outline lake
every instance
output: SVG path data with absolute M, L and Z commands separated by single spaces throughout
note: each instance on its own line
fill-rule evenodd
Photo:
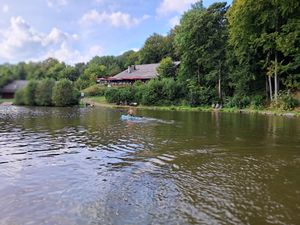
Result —
M 137 114 L 146 118 L 144 121 L 132 122 L 120 121 L 122 110 L 101 108 L 31 108 L 0 105 L 0 225 L 55 224 L 237 224 L 299 224 L 300 218 L 300 118 L 293 118 L 252 114 L 185 112 L 138 110 Z

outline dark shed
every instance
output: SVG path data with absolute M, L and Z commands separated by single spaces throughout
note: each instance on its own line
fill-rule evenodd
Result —
M 12 82 L 3 87 L 0 91 L 0 94 L 2 98 L 10 99 L 15 97 L 14 96 L 15 92 L 24 87 L 25 87 L 28 81 L 22 80 L 16 80 Z

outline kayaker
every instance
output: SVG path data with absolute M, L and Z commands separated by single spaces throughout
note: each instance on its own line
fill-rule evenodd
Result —
M 129 111 L 127 112 L 129 116 L 134 116 L 134 111 L 131 107 L 127 110 Z

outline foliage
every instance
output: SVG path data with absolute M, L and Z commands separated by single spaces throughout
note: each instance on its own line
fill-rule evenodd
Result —
M 25 88 L 24 93 L 24 101 L 25 105 L 33 106 L 36 105 L 35 96 L 36 96 L 36 92 L 38 84 L 38 82 L 36 81 L 30 81 Z
M 255 95 L 251 97 L 250 108 L 255 109 L 261 109 L 264 105 L 265 101 L 265 97 L 261 95 Z
M 125 105 L 135 101 L 135 89 L 131 87 L 123 87 L 121 88 L 111 88 L 107 90 L 105 96 L 107 101 L 110 103 L 125 104 Z
M 278 96 L 278 101 L 273 101 L 271 106 L 274 108 L 285 110 L 292 110 L 296 107 L 298 103 L 296 99 L 293 98 L 292 94 L 288 91 L 289 92 L 281 91 Z
M 18 77 L 16 73 L 15 75 L 13 72 L 13 69 L 11 65 L 1 65 L 0 68 L 0 88 L 1 88 L 7 84 L 15 79 L 19 78 Z
M 51 106 L 52 104 L 52 90 L 55 84 L 55 81 L 53 80 L 47 79 L 39 82 L 36 88 L 35 95 L 35 101 L 36 105 L 41 106 Z
M 68 80 L 64 79 L 65 80 L 58 81 L 53 88 L 52 100 L 54 105 L 57 106 L 61 107 L 62 106 L 66 106 L 77 105 L 79 102 L 80 94 L 78 90 L 74 88 L 72 82 Z
M 162 79 L 154 79 L 150 81 L 146 84 L 137 83 L 132 86 L 125 87 L 121 88 L 111 88 L 107 90 L 105 95 L 108 102 L 111 103 L 123 103 L 128 104 L 134 102 L 141 103 L 145 105 L 163 105 L 176 104 L 179 99 L 183 97 L 182 85 L 178 82 L 173 79 L 169 78 Z
M 106 91 L 108 88 L 104 86 L 101 86 L 96 84 L 96 85 L 91 86 L 81 91 L 86 95 L 84 96 L 105 96 Z
M 296 25 L 300 18 L 300 2 L 297 0 L 276 0 L 272 1 L 264 0 L 250 0 L 246 1 L 242 0 L 235 0 L 228 13 L 230 45 L 233 47 L 233 51 L 237 59 L 238 63 L 234 70 L 241 71 L 248 75 L 243 80 L 248 87 L 257 81 L 263 81 L 265 75 L 270 77 L 268 86 L 269 95 L 271 95 L 273 89 L 276 99 L 279 89 L 278 80 L 284 81 L 287 75 L 292 76 L 299 73 L 299 51 L 295 50 L 299 48 L 299 26 Z M 240 78 L 237 75 L 234 82 Z M 263 89 L 266 85 L 259 85 Z M 252 91 L 250 87 L 248 90 Z
M 192 9 L 184 14 L 181 20 L 181 23 L 177 31 L 175 39 L 177 50 L 181 56 L 181 64 L 179 73 L 179 77 L 184 81 L 188 79 L 192 80 L 199 85 L 199 89 L 189 93 L 195 101 L 198 92 L 202 97 L 207 88 L 212 89 L 210 90 L 217 89 L 221 98 L 222 88 L 226 87 L 226 63 L 227 29 L 227 21 L 225 17 L 227 10 L 226 3 L 215 3 L 208 8 L 204 8 L 201 1 L 194 5 Z M 218 85 L 220 81 L 221 86 Z
M 210 88 L 197 85 L 195 81 L 192 80 L 188 80 L 187 87 L 188 94 L 187 97 L 188 102 L 190 106 L 199 106 L 210 105 L 215 100 L 214 98 L 214 94 L 212 90 Z
M 250 105 L 251 101 L 250 97 L 246 96 L 236 95 L 233 97 L 228 97 L 225 101 L 225 107 L 232 108 L 237 108 L 242 109 L 248 107 Z
M 21 89 L 20 89 L 15 93 L 14 104 L 17 105 L 25 105 L 25 88 Z
M 169 78 L 173 77 L 174 78 L 176 74 L 176 66 L 173 62 L 171 57 L 167 57 L 163 59 L 162 59 L 158 68 L 157 69 L 157 73 L 162 77 Z
M 165 105 L 185 103 L 192 106 L 207 105 L 217 102 L 221 102 L 230 107 L 244 108 L 249 107 L 257 109 L 271 102 L 274 94 L 273 106 L 282 109 L 288 109 L 293 108 L 295 103 L 288 91 L 298 92 L 300 88 L 300 0 L 234 0 L 229 10 L 225 3 L 214 3 L 206 9 L 203 5 L 203 1 L 199 0 L 182 16 L 180 23 L 166 35 L 152 34 L 145 42 L 140 51 L 128 51 L 119 56 L 96 56 L 86 63 L 79 63 L 74 66 L 68 65 L 53 58 L 38 62 L 19 63 L 15 65 L 5 64 L 0 66 L 0 88 L 13 80 L 21 79 L 42 81 L 40 83 L 32 82 L 24 90 L 16 92 L 16 103 L 21 104 L 44 105 L 53 104 L 49 97 L 53 100 L 55 94 L 56 105 L 70 104 L 71 95 L 78 96 L 78 92 L 74 91 L 73 82 L 76 88 L 85 92 L 87 96 L 105 95 L 110 102 L 121 103 L 134 101 L 147 105 Z M 124 88 L 101 88 L 95 85 L 98 77 L 106 78 L 114 75 L 134 64 L 157 63 L 161 62 L 157 72 L 162 76 L 147 83 L 138 83 Z M 181 61 L 179 70 L 175 72 L 173 61 Z M 60 81 L 54 85 L 55 93 L 51 92 L 54 81 Z M 66 93 L 61 87 L 66 85 Z M 69 100 L 63 103 L 65 96 Z
M 138 52 L 131 50 L 129 51 L 128 51 L 124 53 L 120 56 L 119 57 L 120 62 L 122 67 L 122 69 L 124 69 L 128 68 L 128 66 L 139 64 L 139 52 Z
M 143 64 L 147 64 L 156 63 L 160 62 L 163 58 L 168 57 L 173 57 L 175 60 L 177 57 L 175 51 L 174 45 L 173 44 L 173 40 L 175 36 L 175 33 L 171 31 L 166 37 L 163 36 L 155 33 L 148 38 L 145 43 L 143 47 L 140 51 L 140 62 Z

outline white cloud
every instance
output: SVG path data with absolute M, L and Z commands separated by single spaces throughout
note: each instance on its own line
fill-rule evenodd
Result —
M 9 10 L 9 6 L 5 4 L 5 5 L 2 6 L 2 11 L 3 13 L 7 13 Z
M 92 46 L 89 48 L 88 56 L 89 54 L 91 57 L 99 55 L 102 55 L 103 51 L 103 50 L 102 46 L 96 45 Z
M 159 7 L 158 6 L 157 12 L 159 15 L 163 15 L 174 12 L 181 13 L 182 13 L 188 9 L 191 5 L 192 4 L 196 2 L 198 0 L 163 0 Z
M 53 8 L 53 7 L 62 6 L 66 6 L 68 4 L 68 0 L 47 0 L 47 3 L 48 7 Z
M 88 24 L 86 25 L 93 24 L 109 24 L 113 26 L 114 27 L 124 27 L 129 28 L 133 26 L 135 26 L 139 24 L 143 21 L 149 18 L 149 16 L 145 15 L 141 18 L 135 18 L 130 15 L 130 14 L 119 12 L 121 11 L 111 13 L 103 12 L 99 12 L 95 10 L 91 10 L 91 11 L 83 15 L 79 22 L 82 24 Z
M 90 55 L 89 53 L 83 56 L 82 56 L 80 52 L 73 47 L 74 43 L 78 41 L 80 37 L 76 34 L 70 34 L 62 31 L 57 28 L 52 28 L 52 30 L 47 34 L 34 30 L 23 18 L 19 17 L 12 17 L 10 21 L 10 27 L 4 30 L 0 30 L 0 61 L 18 62 L 19 61 L 30 61 L 43 60 L 49 57 L 53 57 L 71 64 L 78 62 L 87 60 Z M 99 46 L 98 50 L 101 48 Z
M 169 21 L 169 25 L 170 23 L 171 27 L 175 27 L 175 26 L 179 25 L 180 21 L 180 17 L 178 16 L 174 16 L 176 17 L 172 17 Z

